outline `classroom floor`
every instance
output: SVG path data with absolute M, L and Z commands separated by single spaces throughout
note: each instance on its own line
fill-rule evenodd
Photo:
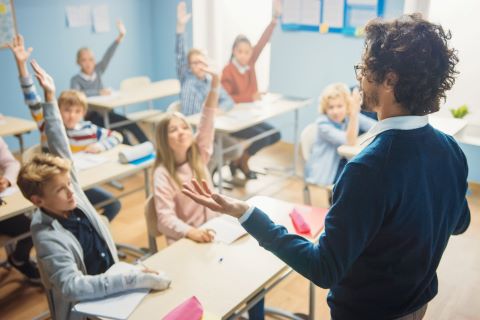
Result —
M 472 217 L 470 228 L 464 235 L 452 237 L 444 255 L 438 271 L 439 281 L 439 292 L 436 298 L 429 304 L 425 318 L 439 320 L 447 319 L 464 320 L 480 319 L 480 301 L 478 293 L 480 285 L 480 185 L 472 185 L 469 200 Z M 48 309 L 42 289 L 30 286 L 23 281 L 21 275 L 14 270 L 8 271 L 0 269 L 0 308 L 3 319 L 31 319 Z M 146 229 L 143 216 L 144 193 L 138 192 L 122 199 L 123 212 L 110 224 L 115 241 L 127 243 L 142 247 L 147 247 Z M 264 176 L 255 181 L 250 181 L 243 187 L 227 193 L 237 197 L 247 197 L 250 192 L 298 203 L 302 203 L 302 182 L 300 178 L 290 178 L 280 183 L 277 173 Z M 273 306 L 294 312 L 308 312 L 308 282 L 296 273 L 291 275 L 268 294 L 266 300 L 266 306 Z M 293 146 L 284 143 L 280 143 L 260 153 L 252 160 L 254 168 L 263 168 L 267 165 L 278 167 L 291 163 Z M 326 298 L 327 290 L 317 288 L 317 299 L 316 320 L 330 319 Z M 121 180 L 127 190 L 144 184 L 143 174 L 138 174 L 132 177 Z M 312 195 L 313 204 L 319 206 L 326 205 L 326 196 L 322 190 L 313 190 Z M 160 238 L 158 242 L 160 248 L 165 246 L 164 239 Z M 2 251 L 0 259 L 5 258 Z M 280 319 L 268 317 L 266 319 Z M 110 187 L 105 187 L 115 192 Z

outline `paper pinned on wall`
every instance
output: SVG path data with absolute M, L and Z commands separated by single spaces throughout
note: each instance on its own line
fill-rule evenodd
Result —
M 10 43 L 16 33 L 15 26 L 15 19 L 13 10 L 13 6 L 10 0 L 0 0 L 0 48 L 6 47 L 8 43 Z
M 343 18 L 344 20 L 344 10 L 345 10 L 343 1 L 333 0 L 323 0 L 323 18 L 322 23 L 329 25 L 330 28 L 343 28 L 344 23 Z
M 97 33 L 108 32 L 110 31 L 109 9 L 108 5 L 98 5 L 100 6 L 95 6 L 93 9 L 93 25 L 94 31 Z
M 66 9 L 67 23 L 68 27 L 72 28 L 79 27 L 91 26 L 92 22 L 91 11 L 91 7 L 87 5 L 83 5 L 79 6 L 67 6 Z
M 286 24 L 316 25 L 318 25 L 320 21 L 320 9 L 321 5 L 320 0 L 284 0 L 283 5 L 282 22 Z

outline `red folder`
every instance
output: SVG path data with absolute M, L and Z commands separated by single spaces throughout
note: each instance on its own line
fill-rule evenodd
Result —
M 198 299 L 194 296 L 191 297 L 170 312 L 162 320 L 201 320 L 203 316 L 203 308 L 201 304 Z

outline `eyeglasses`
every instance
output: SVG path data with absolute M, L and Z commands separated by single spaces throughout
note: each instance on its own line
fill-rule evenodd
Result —
M 357 64 L 353 66 L 355 67 L 354 68 L 355 76 L 357 80 L 361 80 L 359 79 L 364 76 L 365 66 L 366 65 L 361 64 Z

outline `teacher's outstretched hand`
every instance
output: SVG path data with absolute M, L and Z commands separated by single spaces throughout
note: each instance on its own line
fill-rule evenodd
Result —
M 211 209 L 211 210 L 230 215 L 236 218 L 240 217 L 249 209 L 249 205 L 244 201 L 239 200 L 215 193 L 212 193 L 205 180 L 202 180 L 201 183 L 195 179 L 192 179 L 191 184 L 184 183 L 182 192 L 196 202 Z

